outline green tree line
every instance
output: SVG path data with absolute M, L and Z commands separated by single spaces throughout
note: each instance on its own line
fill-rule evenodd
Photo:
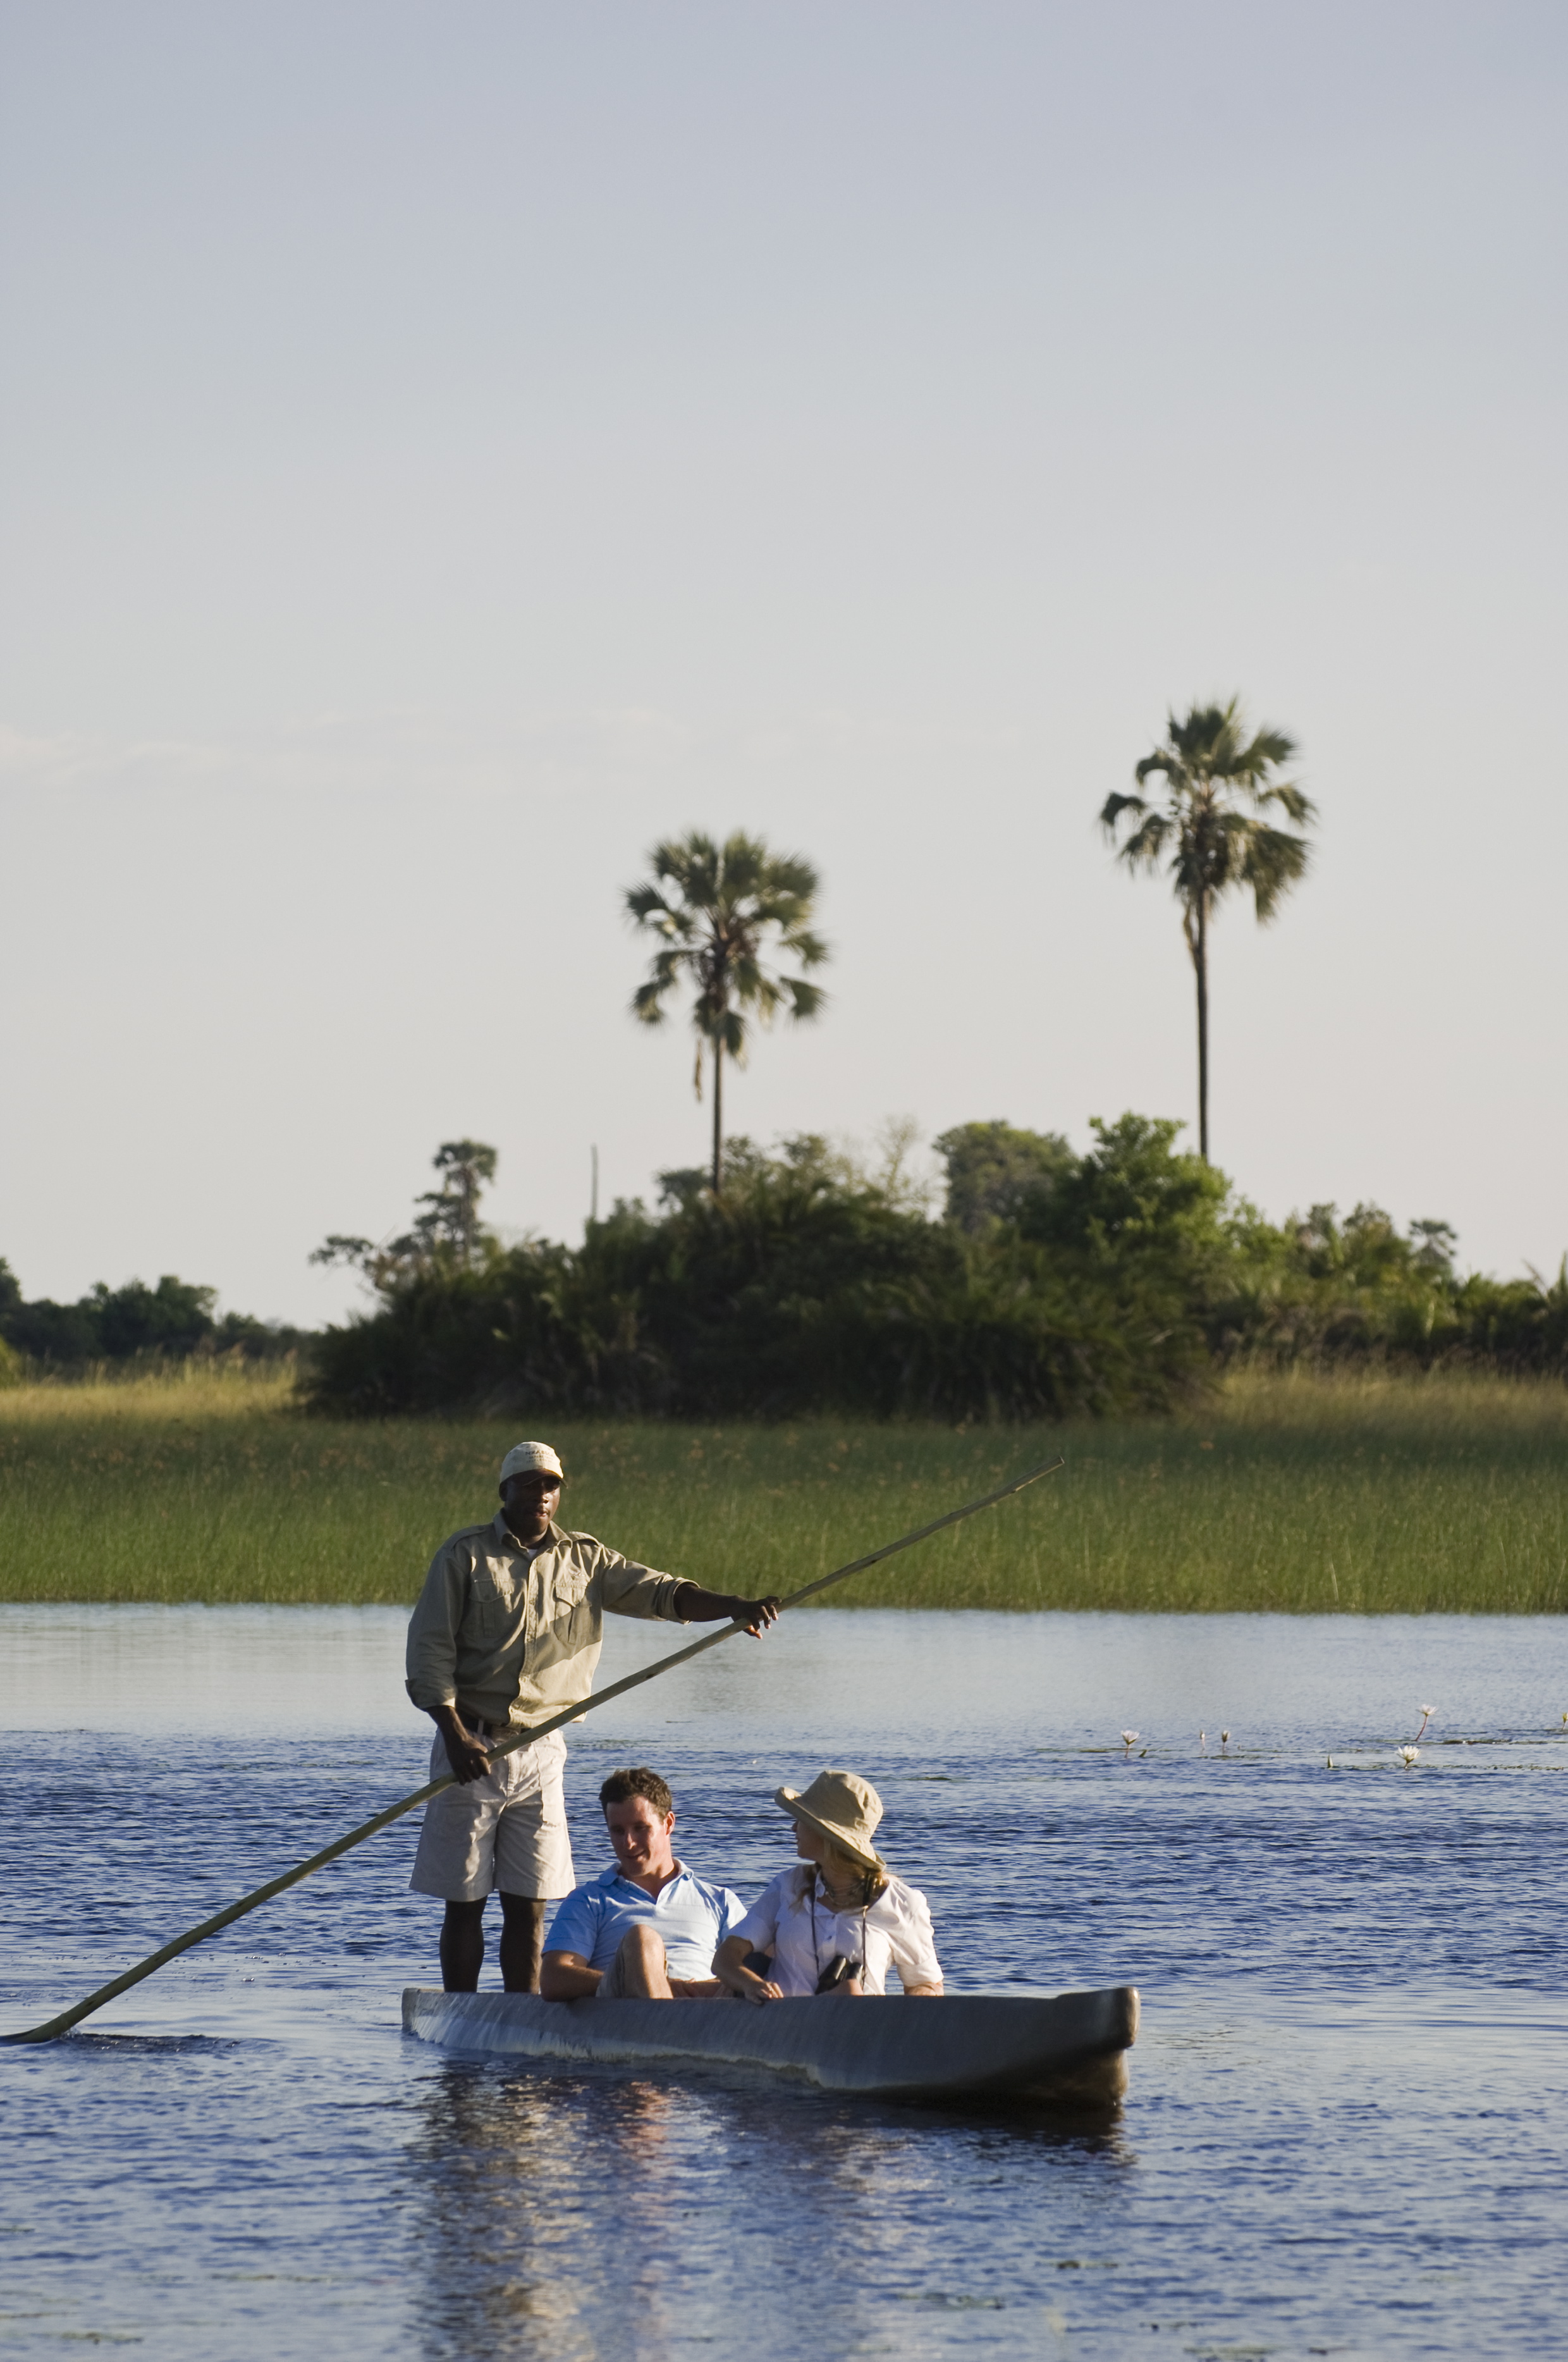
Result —
M 21 1377 L 29 1365 L 41 1371 L 75 1370 L 94 1364 L 182 1360 L 199 1354 L 238 1353 L 248 1358 L 267 1358 L 291 1352 L 302 1342 L 302 1331 L 272 1326 L 241 1313 L 215 1314 L 217 1290 L 165 1275 L 154 1287 L 135 1279 L 116 1289 L 101 1282 L 77 1301 L 65 1305 L 48 1298 L 28 1300 L 9 1264 L 0 1258 L 0 1379 Z
M 808 1134 L 765 1152 L 742 1137 L 726 1142 L 720 1195 L 704 1169 L 665 1174 L 657 1207 L 623 1200 L 574 1247 L 541 1240 L 503 1247 L 468 1209 L 377 1249 L 357 1239 L 329 1242 L 329 1259 L 357 1262 L 374 1290 L 374 1309 L 314 1341 L 309 1397 L 320 1409 L 370 1415 L 483 1406 L 499 1412 L 785 1417 L 814 1411 L 1008 1418 L 1168 1410 L 1231 1362 L 1461 1361 L 1499 1370 L 1568 1373 L 1568 1274 L 1507 1282 L 1457 1273 L 1448 1225 L 1421 1220 L 1402 1231 L 1380 1208 L 1319 1206 L 1282 1225 L 1269 1224 L 1207 1159 L 1179 1148 L 1176 1122 L 1131 1115 L 1095 1124 L 1089 1150 L 999 1122 L 964 1124 L 940 1138 L 944 1202 L 933 1211 L 910 1186 L 897 1153 L 874 1170 Z

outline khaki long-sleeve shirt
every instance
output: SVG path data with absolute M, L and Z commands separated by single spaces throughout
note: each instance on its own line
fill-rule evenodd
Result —
M 531 1550 L 518 1542 L 500 1511 L 491 1522 L 456 1532 L 436 1551 L 411 1619 L 407 1647 L 407 1692 L 415 1705 L 427 1712 L 446 1704 L 497 1727 L 527 1727 L 588 1697 L 601 1650 L 603 1612 L 676 1621 L 675 1596 L 682 1580 L 629 1561 L 588 1534 L 569 1532 L 552 1523 L 541 1544 Z

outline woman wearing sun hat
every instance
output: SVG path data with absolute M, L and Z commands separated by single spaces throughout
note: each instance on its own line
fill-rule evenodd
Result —
M 793 1819 L 799 1863 L 776 1877 L 714 1955 L 714 1971 L 731 1992 L 754 2003 L 828 1992 L 881 1995 L 889 1965 L 896 1968 L 906 1996 L 940 1996 L 944 1987 L 925 1896 L 889 1871 L 871 1842 L 884 1810 L 876 1791 L 864 1780 L 843 1770 L 826 1770 L 801 1794 L 785 1785 L 774 1800 Z

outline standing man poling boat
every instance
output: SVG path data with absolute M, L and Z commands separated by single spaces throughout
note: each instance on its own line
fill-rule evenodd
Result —
M 482 1912 L 492 1887 L 502 1897 L 501 1968 L 507 1991 L 536 1991 L 547 1907 L 575 1886 L 561 1780 L 567 1749 L 558 1733 L 491 1760 L 494 1745 L 589 1696 L 601 1648 L 603 1612 L 679 1622 L 736 1620 L 756 1636 L 778 1618 L 777 1599 L 723 1595 L 628 1560 L 590 1536 L 555 1524 L 564 1471 L 550 1445 L 528 1440 L 509 1451 L 501 1466 L 501 1510 L 491 1521 L 451 1535 L 435 1555 L 409 1626 L 406 1685 L 412 1701 L 437 1723 L 430 1776 L 452 1773 L 458 1785 L 442 1791 L 426 1807 L 410 1887 L 447 1903 L 439 1955 L 447 1991 L 476 1991 L 483 1955 Z

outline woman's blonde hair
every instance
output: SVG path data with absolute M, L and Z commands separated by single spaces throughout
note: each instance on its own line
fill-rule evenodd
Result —
M 859 1881 L 861 1885 L 860 1902 L 864 1907 L 873 1904 L 887 1887 L 889 1874 L 881 1868 L 868 1870 L 864 1862 L 824 1837 L 823 1868 L 834 1884 L 842 1885 Z

